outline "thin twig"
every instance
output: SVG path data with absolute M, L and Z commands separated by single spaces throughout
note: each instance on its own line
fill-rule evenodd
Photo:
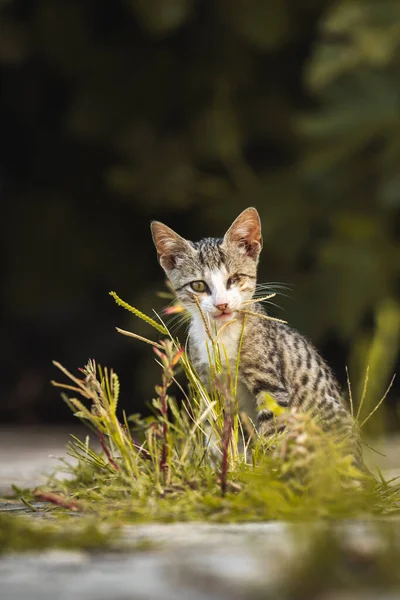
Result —
M 377 454 L 381 456 L 386 458 L 388 456 L 383 453 L 377 450 L 372 446 L 368 444 L 365 440 L 362 440 L 362 443 L 372 451 Z
M 70 379 L 75 383 L 76 383 L 80 390 L 80 393 L 84 396 L 88 398 L 92 397 L 91 396 L 87 391 L 86 386 L 86 380 L 82 380 L 77 378 L 59 363 L 56 361 L 52 361 L 54 366 L 59 369 L 63 373 Z M 58 387 L 62 387 L 62 384 L 58 384 L 54 383 L 52 384 Z
M 143 457 L 147 460 L 151 460 L 152 458 L 149 452 L 142 446 L 136 442 L 132 435 L 131 437 L 131 440 L 134 447 L 138 452 L 138 453 L 143 455 Z
M 45 492 L 39 489 L 37 489 L 32 492 L 35 498 L 42 501 L 49 502 L 56 505 L 70 510 L 76 512 L 78 512 L 82 510 L 81 506 L 74 500 L 70 500 L 58 494 L 50 492 Z
M 359 427 L 362 428 L 378 409 L 386 398 L 393 384 L 395 377 L 395 375 L 393 375 L 388 387 L 385 392 L 383 396 L 376 406 L 362 422 Z
M 167 477 L 168 465 L 167 466 L 168 446 L 168 436 L 167 413 L 167 387 L 166 378 L 163 372 L 162 381 L 163 379 L 162 390 L 160 395 L 161 405 L 161 413 L 163 418 L 162 429 L 163 440 L 161 456 L 160 467 L 164 474 L 165 478 Z
M 39 510 L 23 497 L 21 495 L 20 499 L 23 504 L 33 512 L 39 512 Z
M 228 458 L 228 453 L 230 440 L 232 432 L 232 425 L 231 404 L 228 400 L 228 405 L 225 410 L 224 419 L 224 423 L 222 437 L 222 450 L 221 473 L 221 494 L 224 498 L 227 488 Z
M 345 370 L 346 368 L 347 383 L 349 394 L 349 398 L 351 413 L 352 417 L 354 417 L 354 409 L 352 393 L 351 384 L 350 380 L 349 375 L 348 367 L 346 365 Z
M 260 318 L 277 322 L 285 324 L 287 323 L 287 321 L 273 317 L 263 314 L 250 311 L 246 310 L 238 309 L 238 312 L 251 316 L 259 317 Z
M 169 435 L 168 418 L 168 390 L 174 379 L 174 368 L 181 358 L 185 349 L 181 348 L 176 352 L 174 352 L 174 343 L 170 340 L 165 340 L 162 347 L 165 352 L 161 352 L 156 348 L 152 348 L 161 361 L 161 365 L 163 369 L 162 376 L 162 386 L 156 386 L 156 392 L 160 399 L 160 410 L 162 418 L 162 443 L 160 464 L 160 468 L 164 475 L 166 484 L 168 477 L 168 462 L 167 462 L 169 446 L 168 433 Z
M 82 388 L 78 388 L 67 384 L 59 383 L 51 379 L 50 383 L 55 387 L 65 389 L 76 392 L 82 395 L 87 398 L 91 398 L 91 395 L 87 394 L 83 392 Z
M 163 346 L 156 342 L 144 337 L 134 333 L 116 327 L 116 329 L 119 333 L 128 337 L 132 337 L 134 338 L 161 349 L 163 349 Z
M 106 444 L 104 437 L 104 436 L 101 430 L 98 431 L 101 445 L 104 451 L 111 466 L 117 471 L 119 471 L 119 467 L 115 462 L 112 457 L 110 450 Z
M 369 365 L 368 365 L 366 370 L 366 374 L 365 376 L 363 389 L 361 397 L 359 406 L 357 411 L 356 418 L 358 420 L 364 403 L 367 391 L 369 375 Z

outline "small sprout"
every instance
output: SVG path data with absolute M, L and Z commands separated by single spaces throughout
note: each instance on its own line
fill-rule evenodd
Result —
M 278 403 L 269 393 L 265 392 L 264 395 L 264 403 L 260 406 L 260 410 L 266 410 L 264 409 L 271 411 L 276 417 L 280 416 L 284 414 L 288 411 L 288 409 L 278 404 Z

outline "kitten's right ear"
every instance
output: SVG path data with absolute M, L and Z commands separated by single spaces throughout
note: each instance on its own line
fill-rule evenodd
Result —
M 151 230 L 154 243 L 156 247 L 159 261 L 162 267 L 166 270 L 172 269 L 175 265 L 175 259 L 176 255 L 190 251 L 191 247 L 188 241 L 183 238 L 170 228 L 162 223 L 154 220 L 151 224 Z
M 249 207 L 242 212 L 235 220 L 225 235 L 224 239 L 229 242 L 237 244 L 244 249 L 247 254 L 257 260 L 262 247 L 261 221 L 257 210 L 253 207 Z

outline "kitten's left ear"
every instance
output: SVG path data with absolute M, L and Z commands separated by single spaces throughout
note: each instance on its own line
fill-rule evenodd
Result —
M 244 248 L 247 254 L 256 260 L 262 248 L 261 222 L 258 212 L 255 208 L 251 207 L 244 210 L 236 219 L 226 233 L 224 237 L 224 240 L 231 243 L 235 243 Z
M 177 256 L 190 253 L 192 249 L 189 242 L 183 238 L 170 228 L 162 223 L 154 220 L 151 224 L 151 230 L 154 243 L 156 247 L 160 264 L 167 271 L 172 269 L 175 265 Z

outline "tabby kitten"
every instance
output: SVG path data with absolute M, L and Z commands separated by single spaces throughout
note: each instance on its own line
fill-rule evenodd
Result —
M 193 242 L 184 239 L 164 224 L 155 221 L 150 226 L 160 262 L 179 299 L 191 315 L 189 338 L 189 354 L 204 383 L 208 381 L 209 358 L 207 348 L 210 332 L 221 332 L 218 336 L 219 343 L 225 347 L 225 353 L 221 350 L 221 356 L 227 356 L 233 370 L 235 369 L 244 317 L 245 321 L 240 357 L 238 397 L 240 406 L 255 420 L 259 432 L 270 436 L 275 430 L 275 423 L 272 412 L 265 407 L 265 392 L 271 395 L 281 407 L 295 407 L 301 411 L 309 411 L 319 419 L 326 430 L 343 429 L 350 431 L 353 425 L 353 419 L 344 404 L 339 386 L 332 372 L 311 343 L 299 333 L 284 323 L 266 319 L 263 307 L 255 302 L 251 303 L 256 288 L 257 266 L 262 245 L 261 222 L 256 208 L 248 208 L 237 217 L 222 239 L 208 238 Z M 249 310 L 254 314 L 246 315 L 240 310 Z

